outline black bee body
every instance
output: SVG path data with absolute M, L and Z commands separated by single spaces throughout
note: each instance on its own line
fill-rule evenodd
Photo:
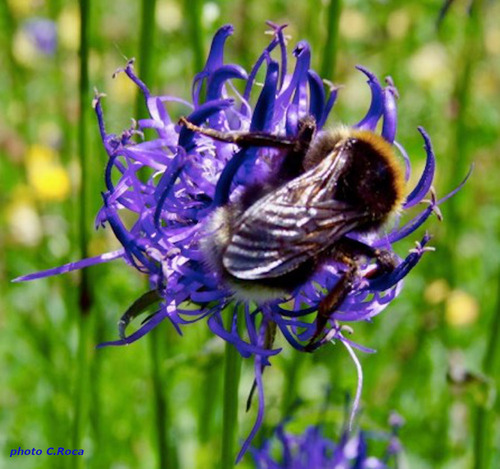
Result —
M 265 146 L 285 149 L 282 163 L 271 179 L 246 189 L 238 201 L 231 201 L 216 209 L 207 224 L 206 235 L 202 248 L 209 263 L 219 271 L 236 296 L 242 299 L 260 302 L 275 298 L 284 297 L 304 283 L 322 261 L 334 258 L 346 264 L 346 271 L 332 291 L 328 293 L 320 304 L 315 338 L 321 333 L 329 317 L 341 304 L 349 292 L 357 272 L 360 259 L 375 258 L 379 272 L 387 271 L 394 267 L 394 260 L 389 253 L 377 251 L 346 236 L 352 232 L 361 233 L 379 229 L 392 213 L 398 210 L 403 198 L 404 182 L 403 176 L 390 144 L 381 137 L 371 132 L 342 128 L 317 135 L 314 119 L 310 117 L 300 120 L 298 135 L 294 140 L 260 133 L 224 133 L 198 127 L 182 118 L 181 123 L 189 129 L 222 141 L 235 143 L 241 146 Z

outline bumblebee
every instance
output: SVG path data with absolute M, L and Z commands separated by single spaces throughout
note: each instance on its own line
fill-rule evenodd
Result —
M 217 270 L 238 299 L 260 303 L 277 298 L 284 298 L 305 283 L 322 263 L 328 260 L 335 260 L 345 266 L 337 283 L 324 297 L 319 306 L 316 321 L 316 331 L 305 349 L 313 350 L 329 319 L 347 297 L 360 273 L 360 266 L 373 259 L 375 263 L 370 275 L 375 276 L 392 271 L 396 265 L 395 256 L 389 251 L 375 249 L 349 236 L 354 233 L 366 233 L 378 230 L 403 204 L 405 183 L 402 169 L 391 145 L 382 137 L 372 132 L 343 127 L 330 131 L 317 132 L 315 118 L 309 116 L 299 119 L 297 137 L 284 137 L 262 132 L 220 132 L 213 129 L 200 127 L 183 118 L 178 122 L 190 130 L 223 142 L 233 143 L 241 147 L 265 147 L 281 149 L 282 158 L 269 179 L 245 188 L 238 200 L 229 200 L 215 209 L 208 221 L 202 250 L 211 267 Z

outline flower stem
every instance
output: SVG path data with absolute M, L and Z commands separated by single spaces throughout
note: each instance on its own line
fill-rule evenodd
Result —
M 155 73 L 154 64 L 155 39 L 156 5 L 156 0 L 143 0 L 141 10 L 140 42 L 139 49 L 139 59 L 138 63 L 139 69 L 139 75 L 142 81 L 147 84 L 150 89 L 154 86 Z M 147 116 L 147 111 L 143 96 L 139 93 L 137 97 L 136 108 L 136 115 L 138 119 Z
M 485 402 L 479 402 L 476 409 L 475 420 L 475 431 L 472 433 L 475 435 L 474 448 L 474 469 L 481 469 L 489 467 L 489 456 L 492 450 L 491 441 L 491 435 L 495 433 L 492 427 L 494 421 L 488 400 L 487 398 Z M 500 271 L 499 269 L 497 281 L 497 294 L 496 303 L 494 306 L 494 315 L 492 319 L 492 324 L 489 330 L 490 332 L 489 338 L 483 361 L 483 372 L 487 379 L 492 377 L 493 370 L 498 369 L 500 353 Z M 491 384 L 497 389 L 500 389 L 500 379 L 497 374 L 496 381 Z
M 323 79 L 335 80 L 339 47 L 339 26 L 342 9 L 342 0 L 330 0 L 328 4 L 326 29 L 327 35 L 324 45 L 321 69 L 321 75 Z M 340 390 L 341 386 L 342 367 L 338 359 L 328 363 L 332 380 L 332 384 Z M 302 362 L 303 358 L 297 358 L 298 363 Z
M 304 23 L 306 33 L 309 40 L 312 46 L 313 50 L 320 50 L 321 46 L 320 39 L 321 34 L 320 28 L 316 27 L 318 26 L 322 11 L 322 0 L 309 0 L 308 4 L 309 6 L 306 11 L 307 11 L 307 16 Z
M 242 360 L 240 355 L 235 346 L 226 341 L 225 348 L 224 389 L 223 398 L 223 423 L 222 438 L 221 469 L 229 469 L 234 467 L 236 455 L 235 446 L 238 424 L 237 426 L 238 408 L 238 393 L 241 370 Z M 226 329 L 231 329 L 235 315 L 240 315 L 234 307 L 233 313 L 226 309 L 227 319 L 225 325 Z
M 245 69 L 250 69 L 252 64 L 251 55 L 252 51 L 251 47 L 252 45 L 248 39 L 252 34 L 252 29 L 254 25 L 252 21 L 252 14 L 253 4 L 252 0 L 244 0 L 238 2 L 237 13 L 240 23 L 238 30 L 241 32 L 235 40 L 235 44 L 237 52 L 242 64 Z
M 466 172 L 470 159 L 470 138 L 468 113 L 474 93 L 473 83 L 475 68 L 483 56 L 482 51 L 484 40 L 484 27 L 483 23 L 484 7 L 482 0 L 473 0 L 470 7 L 470 15 L 465 20 L 463 31 L 461 52 L 458 56 L 457 71 L 457 76 L 453 98 L 457 111 L 452 130 L 453 134 L 451 148 L 449 154 L 454 156 L 450 163 L 448 189 L 454 188 Z M 463 199 L 458 195 L 449 200 L 447 205 L 447 226 L 451 228 L 447 233 L 447 277 L 450 284 L 454 286 L 458 283 L 457 274 L 462 270 L 458 264 L 457 253 L 458 240 L 461 234 L 459 227 L 463 226 L 463 220 L 467 207 L 463 206 Z M 492 420 L 487 410 L 487 406 L 484 402 L 480 402 L 475 409 L 474 454 L 474 469 L 482 469 L 488 467 L 488 440 L 491 434 Z M 490 363 L 495 354 L 495 342 L 498 332 L 497 318 L 495 318 L 484 364 L 484 371 L 487 375 L 491 372 Z M 445 454 L 449 447 L 449 442 L 443 441 L 436 449 Z M 449 340 L 446 334 L 446 328 L 442 328 L 443 334 L 443 342 L 448 345 Z M 449 414 L 449 401 L 447 398 L 443 405 L 446 413 Z
M 79 103 L 80 109 L 79 118 L 78 151 L 81 176 L 81 184 L 79 196 L 78 230 L 80 258 L 88 258 L 88 227 L 92 225 L 91 219 L 88 215 L 88 200 L 91 181 L 89 179 L 89 163 L 86 157 L 88 153 L 88 125 L 90 102 L 88 68 L 90 21 L 90 0 L 80 0 L 79 4 L 80 12 L 80 65 L 79 88 Z M 78 350 L 77 355 L 76 392 L 74 401 L 73 448 L 81 448 L 85 423 L 85 417 L 88 411 L 89 381 L 89 358 L 91 347 L 89 343 L 91 336 L 90 332 L 91 323 L 90 312 L 93 304 L 92 281 L 87 270 L 82 270 L 79 283 L 78 300 L 80 314 Z M 78 458 L 78 467 L 83 467 L 83 459 Z
M 321 76 L 325 79 L 333 80 L 336 72 L 336 68 L 338 44 L 338 37 L 339 23 L 341 12 L 341 0 L 330 0 L 328 5 L 326 29 L 327 33 L 326 40 L 324 45 L 321 70 Z
M 202 13 L 203 9 L 203 0 L 185 0 L 184 6 L 186 10 L 185 14 L 188 22 L 189 22 L 189 35 L 191 39 L 193 54 L 193 62 L 194 72 L 196 73 L 202 70 L 204 63 L 203 31 Z
M 76 362 L 77 366 L 75 381 L 74 412 L 72 443 L 72 448 L 82 448 L 82 442 L 89 409 L 89 391 L 90 371 L 89 367 L 91 350 L 92 348 L 90 343 L 92 335 L 90 331 L 92 324 L 90 314 L 79 314 L 78 346 Z M 76 467 L 81 468 L 85 467 L 83 458 L 77 458 Z
M 298 388 L 300 373 L 301 369 L 306 357 L 306 353 L 299 352 L 294 350 L 292 360 L 287 364 L 285 376 L 285 382 L 283 388 L 283 392 L 281 400 L 281 413 L 283 422 L 290 414 L 290 412 L 298 398 Z
M 32 140 L 32 130 L 29 119 L 30 115 L 28 111 L 25 98 L 27 94 L 26 77 L 26 73 L 15 59 L 13 51 L 13 42 L 18 25 L 9 2 L 0 2 L 0 17 L 3 20 L 1 24 L 4 31 L 2 37 L 3 40 L 1 45 L 6 61 L 3 65 L 7 70 L 13 101 L 19 106 L 21 117 L 18 124 L 18 131 L 30 144 Z M 22 168 L 26 174 L 26 167 Z
M 447 191 L 454 189 L 467 172 L 470 159 L 470 137 L 468 113 L 473 91 L 473 82 L 475 66 L 480 60 L 482 55 L 482 46 L 484 39 L 482 19 L 483 9 L 482 0 L 475 0 L 471 5 L 470 16 L 465 19 L 462 49 L 458 57 L 457 70 L 457 77 L 454 92 L 452 97 L 457 107 L 457 111 L 453 126 L 453 135 L 450 152 L 452 156 Z M 451 285 L 456 284 L 456 273 L 460 271 L 456 263 L 457 241 L 461 232 L 456 228 L 462 226 L 460 205 L 462 200 L 459 194 L 447 201 L 447 226 L 452 228 L 447 233 L 448 242 L 447 243 L 450 262 L 445 263 L 448 267 L 447 275 Z
M 169 401 L 166 396 L 166 386 L 161 371 L 160 363 L 164 355 L 163 353 L 164 349 L 163 344 L 167 337 L 163 327 L 157 327 L 148 334 L 149 338 L 151 365 L 151 374 L 154 397 L 154 402 L 156 426 L 157 460 L 159 469 L 176 469 L 178 466 L 177 456 L 173 446 L 170 442 L 167 434 L 170 427 L 171 429 Z
M 200 403 L 198 420 L 198 438 L 202 447 L 206 446 L 208 444 L 213 433 L 213 425 L 216 408 L 213 404 L 212 400 L 209 398 L 207 399 L 202 399 Z M 222 356 L 210 358 L 208 362 L 204 364 L 201 373 L 202 390 L 203 388 L 207 396 L 214 396 L 219 394 L 220 390 L 220 383 L 219 379 L 221 374 Z
M 170 426 L 170 408 L 166 388 L 166 384 L 161 372 L 161 361 L 164 356 L 164 343 L 168 338 L 163 328 L 159 327 L 149 333 L 149 351 L 151 363 L 151 379 L 153 392 L 155 421 L 156 428 L 155 435 L 158 468 L 164 468 L 175 469 L 178 465 L 175 450 L 170 443 L 168 436 L 168 430 Z M 140 79 L 150 87 L 154 86 L 155 74 L 154 60 L 155 56 L 156 0 L 142 0 L 138 67 Z M 138 94 L 136 105 L 136 116 L 139 120 L 149 114 L 142 94 Z M 147 288 L 151 288 L 148 283 Z

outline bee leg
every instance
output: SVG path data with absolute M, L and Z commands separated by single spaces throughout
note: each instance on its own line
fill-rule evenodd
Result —
M 267 147 L 290 149 L 293 149 L 297 144 L 297 139 L 274 135 L 264 132 L 221 132 L 214 129 L 201 127 L 194 124 L 189 121 L 184 117 L 181 117 L 178 124 L 184 126 L 189 130 L 209 137 L 216 140 L 228 143 L 232 143 L 242 147 L 248 146 Z
M 340 262 L 345 262 L 346 258 L 359 262 L 360 259 L 374 259 L 376 263 L 375 268 L 365 276 L 368 278 L 374 278 L 384 274 L 392 272 L 397 267 L 397 258 L 391 251 L 384 249 L 380 249 L 374 248 L 354 239 L 343 237 L 338 242 L 335 247 L 337 252 L 336 256 Z
M 297 177 L 304 172 L 303 163 L 311 142 L 316 132 L 316 120 L 311 116 L 305 116 L 298 121 L 298 130 L 295 146 L 287 152 L 282 161 L 277 176 L 278 182 L 285 182 Z
M 373 271 L 366 275 L 367 278 L 375 278 L 381 275 L 389 273 L 393 271 L 397 266 L 397 260 L 394 254 L 387 250 L 375 250 L 374 258 L 376 259 L 376 267 Z
M 374 278 L 391 272 L 397 267 L 397 259 L 393 253 L 387 250 L 374 248 L 356 240 L 344 237 L 340 239 L 335 246 L 335 250 L 332 254 L 333 258 L 349 266 L 348 270 L 344 272 L 339 280 L 323 299 L 319 306 L 316 321 L 316 331 L 305 348 L 306 352 L 315 350 L 315 343 L 323 331 L 328 321 L 332 315 L 342 304 L 352 289 L 353 283 L 359 274 L 359 264 L 361 259 L 375 259 L 376 263 L 375 268 L 366 275 L 367 278 Z
M 339 280 L 323 299 L 320 303 L 316 320 L 316 331 L 308 343 L 305 347 L 306 351 L 311 352 L 316 348 L 315 345 L 317 340 L 322 333 L 333 312 L 340 307 L 352 289 L 353 282 L 358 274 L 358 268 L 357 263 L 352 259 L 346 257 L 343 261 L 349 265 L 349 269 L 343 273 Z

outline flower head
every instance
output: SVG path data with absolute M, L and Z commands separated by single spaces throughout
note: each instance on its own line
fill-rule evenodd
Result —
M 205 68 L 194 77 L 190 102 L 171 96 L 155 96 L 134 73 L 132 60 L 122 71 L 140 88 L 150 115 L 119 135 L 107 133 L 104 125 L 101 94 L 94 101 L 103 143 L 109 158 L 106 166 L 102 208 L 97 216 L 96 226 L 110 226 L 123 248 L 116 251 L 20 279 L 29 280 L 120 258 L 148 276 L 152 290 L 136 301 L 121 320 L 121 339 L 102 345 L 119 345 L 132 343 L 167 318 L 179 331 L 189 323 L 205 318 L 212 332 L 235 346 L 243 357 L 254 356 L 259 405 L 257 421 L 250 439 L 259 426 L 263 416 L 262 370 L 280 350 L 273 347 L 268 330 L 277 328 L 294 348 L 302 351 L 318 333 L 315 318 L 322 301 L 341 279 L 346 266 L 336 259 L 326 259 L 296 288 L 281 297 L 254 302 L 235 297 L 235 287 L 225 280 L 220 268 L 214 268 L 210 253 L 203 247 L 218 209 L 237 204 L 248 187 L 273 177 L 281 153 L 278 149 L 239 145 L 218 140 L 180 125 L 169 113 L 169 102 L 184 104 L 187 123 L 221 132 L 248 132 L 294 139 L 302 120 L 310 115 L 321 133 L 337 97 L 337 88 L 321 79 L 311 67 L 311 50 L 306 41 L 298 42 L 293 51 L 293 70 L 289 73 L 287 47 L 282 27 L 271 23 L 272 39 L 248 74 L 240 65 L 224 63 L 224 46 L 234 28 L 225 25 L 215 34 Z M 444 199 L 436 200 L 431 190 L 435 167 L 435 159 L 430 140 L 425 131 L 420 127 L 427 157 L 425 168 L 417 184 L 407 195 L 399 213 L 424 202 L 426 207 L 414 218 L 381 231 L 348 234 L 373 250 L 387 250 L 395 260 L 395 268 L 373 277 L 373 262 L 368 259 L 361 266 L 341 304 L 333 308 L 313 348 L 334 340 L 343 343 L 355 361 L 359 374 L 358 394 L 353 405 L 356 409 L 361 385 L 361 369 L 352 348 L 371 351 L 352 342 L 346 335 L 349 323 L 369 320 L 381 312 L 401 291 L 403 279 L 422 257 L 429 239 L 427 234 L 405 258 L 399 258 L 391 246 L 420 227 Z M 411 176 L 409 158 L 401 145 L 395 141 L 397 128 L 396 89 L 389 78 L 385 88 L 368 69 L 357 67 L 366 77 L 372 95 L 368 113 L 352 128 L 374 132 L 381 120 L 381 138 L 397 149 L 406 165 L 405 181 Z M 126 337 L 125 329 L 130 320 L 154 302 L 158 308 L 136 332 Z M 142 129 L 156 130 L 156 139 L 141 141 Z M 135 221 L 130 227 L 124 222 L 127 211 L 135 215 Z M 224 328 L 223 315 L 233 315 L 230 328 Z M 264 83 L 257 83 L 259 74 L 264 74 Z M 430 191 L 431 200 L 423 201 Z M 239 323 L 244 322 L 244 334 Z
M 241 148 L 232 143 L 220 142 L 179 125 L 168 113 L 168 103 L 173 100 L 185 104 L 188 121 L 196 126 L 206 122 L 208 128 L 220 131 L 247 131 L 294 136 L 301 117 L 312 115 L 321 131 L 336 99 L 337 89 L 328 83 L 326 93 L 322 81 L 310 66 L 310 48 L 306 42 L 300 42 L 294 49 L 295 66 L 291 74 L 287 73 L 287 57 L 283 26 L 271 25 L 275 35 L 248 75 L 239 65 L 224 63 L 224 44 L 234 29 L 226 25 L 216 33 L 205 67 L 193 80 L 192 103 L 169 96 L 154 96 L 134 73 L 132 61 L 123 70 L 137 85 L 144 95 L 150 116 L 119 136 L 107 133 L 104 127 L 100 95 L 95 101 L 103 142 L 109 157 L 105 173 L 106 190 L 103 194 L 103 207 L 97 217 L 96 226 L 109 225 L 124 248 L 111 257 L 121 257 L 149 277 L 152 288 L 158 292 L 161 299 L 158 312 L 137 333 L 112 344 L 130 343 L 151 329 L 160 319 L 167 318 L 178 328 L 194 320 L 205 318 L 214 333 L 232 342 L 245 357 L 256 354 L 265 359 L 278 351 L 264 349 L 262 342 L 262 322 L 275 322 L 292 346 L 300 350 L 314 332 L 314 321 L 304 321 L 304 317 L 317 310 L 324 295 L 336 284 L 344 267 L 337 262 L 323 262 L 309 279 L 298 289 L 286 297 L 257 303 L 234 301 L 234 290 L 213 266 L 202 246 L 207 234 L 207 222 L 218 208 L 231 203 L 240 196 L 243 188 L 273 175 L 277 150 L 249 146 Z M 389 274 L 370 279 L 369 275 L 359 278 L 340 308 L 335 313 L 321 344 L 335 338 L 347 342 L 339 323 L 367 320 L 380 313 L 401 290 L 401 281 L 420 259 L 430 237 L 426 235 L 413 251 Z M 401 146 L 395 143 L 396 125 L 395 89 L 391 82 L 384 88 L 373 74 L 362 67 L 357 68 L 367 76 L 372 93 L 372 101 L 366 116 L 352 127 L 373 131 L 382 119 L 382 137 L 391 144 L 397 145 L 407 163 L 407 180 L 410 174 L 409 160 Z M 398 228 L 358 237 L 374 248 L 392 249 L 392 244 L 416 230 L 436 209 L 439 202 L 433 198 L 415 219 Z M 424 138 L 428 161 L 419 182 L 406 198 L 402 211 L 420 203 L 432 188 L 435 161 L 429 138 L 423 129 L 419 129 Z M 221 313 L 228 306 L 238 304 L 245 310 L 246 336 L 241 338 L 236 332 L 236 323 L 230 331 L 223 328 Z M 134 138 L 144 128 L 156 129 L 157 139 L 136 143 Z M 125 212 L 133 212 L 138 220 L 129 228 L 123 222 Z M 259 87 L 255 77 L 263 67 L 266 72 L 264 83 Z M 280 63 L 270 57 L 275 48 L 281 48 Z M 145 182 L 138 174 L 147 168 L 152 176 Z M 240 94 L 235 85 L 236 80 L 244 83 L 244 91 Z M 187 307 L 189 302 L 199 305 L 197 310 Z
M 397 454 L 401 452 L 401 447 L 397 434 L 398 428 L 394 425 L 391 434 L 371 434 L 359 431 L 350 434 L 344 430 L 337 443 L 323 435 L 323 430 L 321 426 L 309 426 L 300 436 L 285 431 L 283 423 L 276 429 L 274 437 L 265 441 L 261 448 L 251 448 L 250 451 L 255 462 L 256 469 L 306 469 L 310 468 L 321 469 L 386 469 L 394 466 Z M 371 454 L 370 443 L 374 439 L 383 440 L 387 444 L 385 454 L 380 458 Z

